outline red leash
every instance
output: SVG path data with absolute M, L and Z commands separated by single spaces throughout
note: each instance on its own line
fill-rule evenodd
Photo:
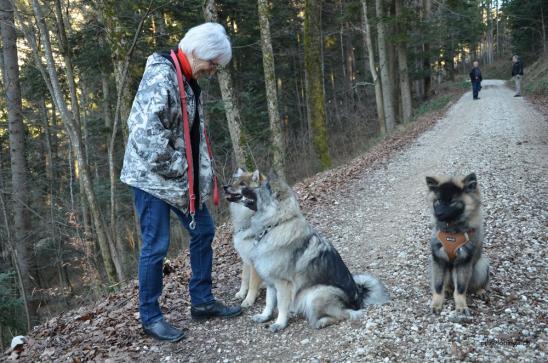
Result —
M 191 221 L 189 225 L 190 229 L 194 229 L 196 224 L 195 221 L 195 214 L 196 208 L 195 203 L 196 197 L 194 191 L 194 169 L 190 133 L 186 99 L 186 95 L 184 91 L 184 86 L 182 74 L 178 59 L 174 51 L 171 49 L 170 54 L 175 65 L 181 102 L 183 121 L 183 125 L 185 148 L 186 156 L 188 167 L 187 172 L 189 200 L 189 210 L 191 218 Z M 219 194 L 216 175 L 213 175 L 213 180 L 214 184 L 213 189 L 213 195 L 214 203 L 217 207 L 219 203 Z M 212 151 L 204 126 L 204 135 L 211 161 L 213 162 Z

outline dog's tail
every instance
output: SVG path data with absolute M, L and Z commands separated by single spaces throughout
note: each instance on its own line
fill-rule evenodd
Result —
M 384 284 L 377 278 L 370 274 L 359 274 L 357 275 L 353 275 L 353 278 L 357 286 L 360 299 L 362 307 L 373 304 L 378 305 L 383 304 L 388 302 L 390 298 L 387 290 Z

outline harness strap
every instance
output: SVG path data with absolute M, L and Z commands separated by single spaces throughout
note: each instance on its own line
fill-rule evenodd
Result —
M 449 261 L 453 261 L 456 257 L 456 251 L 461 247 L 465 245 L 469 240 L 469 235 L 475 234 L 475 229 L 471 229 L 466 232 L 462 232 L 458 233 L 454 232 L 438 231 L 436 234 L 437 239 L 440 241 L 449 258 Z
M 276 227 L 281 223 L 279 222 L 272 225 L 269 225 L 257 235 L 255 237 L 254 245 L 256 246 L 265 236 L 270 230 Z

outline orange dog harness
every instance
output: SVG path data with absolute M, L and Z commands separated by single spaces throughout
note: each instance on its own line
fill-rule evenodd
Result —
M 449 261 L 453 261 L 456 257 L 456 251 L 461 247 L 465 245 L 469 240 L 469 235 L 475 233 L 475 229 L 471 229 L 466 232 L 459 232 L 461 233 L 438 231 L 436 234 L 437 239 L 441 242 L 443 247 L 448 255 Z

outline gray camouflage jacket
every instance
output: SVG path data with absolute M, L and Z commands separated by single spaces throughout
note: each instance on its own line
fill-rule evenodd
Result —
M 189 205 L 187 172 L 188 168 L 185 152 L 181 105 L 175 67 L 170 61 L 157 52 L 148 57 L 145 69 L 127 121 L 129 132 L 120 179 L 124 183 L 149 193 L 186 213 Z M 187 106 L 190 129 L 194 121 L 196 109 L 199 109 L 200 127 L 199 163 L 194 159 L 194 168 L 199 167 L 199 191 L 200 203 L 205 202 L 211 194 L 213 179 L 213 169 L 204 134 L 205 123 L 201 103 L 196 104 L 194 94 L 188 82 L 184 80 L 185 91 L 187 96 Z

